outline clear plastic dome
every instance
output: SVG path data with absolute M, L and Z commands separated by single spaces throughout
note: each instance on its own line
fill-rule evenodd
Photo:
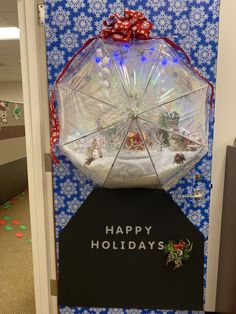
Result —
M 111 188 L 136 187 L 168 187 L 174 184 L 207 152 L 208 138 L 207 121 L 208 85 L 171 46 L 161 39 L 157 40 L 135 41 L 128 43 L 115 42 L 111 40 L 96 39 L 74 59 L 66 73 L 57 85 L 56 98 L 59 106 L 60 126 L 60 146 L 64 153 L 78 168 L 95 181 L 98 185 Z

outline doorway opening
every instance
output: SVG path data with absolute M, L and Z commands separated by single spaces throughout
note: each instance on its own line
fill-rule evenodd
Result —
M 19 36 L 17 8 L 17 0 L 9 0 L 0 2 L 0 245 L 2 254 L 0 260 L 0 313 L 18 313 L 31 314 L 35 313 L 35 306 L 31 236 L 30 216 L 28 196 L 27 163 L 25 137 L 24 114 L 25 109 L 24 105 L 22 87 Z

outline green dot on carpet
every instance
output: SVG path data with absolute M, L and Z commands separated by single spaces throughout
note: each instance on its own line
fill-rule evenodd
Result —
M 28 228 L 24 225 L 20 225 L 20 229 L 22 230 L 26 230 Z
M 7 225 L 6 227 L 5 225 L 5 230 L 10 231 L 13 229 L 11 226 Z

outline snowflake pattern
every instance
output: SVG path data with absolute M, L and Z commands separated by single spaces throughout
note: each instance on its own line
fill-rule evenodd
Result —
M 51 27 L 48 27 L 48 25 L 46 25 L 46 42 L 48 47 L 49 47 L 53 44 L 57 42 L 58 40 L 56 33 L 56 29 Z
M 109 4 L 109 9 L 112 11 L 122 15 L 124 10 L 124 2 L 123 4 L 122 0 L 117 0 L 115 3 Z
M 82 202 L 81 200 L 76 198 L 75 196 L 73 199 L 67 202 L 68 209 L 68 213 L 69 212 L 73 214 L 75 214 L 80 206 L 83 204 L 83 200 Z
M 180 40 L 181 46 L 189 55 L 191 52 L 191 51 L 196 49 L 199 42 L 200 42 L 200 38 L 197 32 L 197 30 L 193 30 L 193 31 L 182 39 Z
M 203 234 L 206 238 L 208 234 L 208 230 L 209 226 L 208 222 L 204 221 L 202 227 L 201 226 L 200 230 Z
M 67 0 L 66 4 L 65 5 L 66 8 L 70 8 L 71 9 L 76 13 L 81 9 L 85 8 L 85 5 L 84 0 Z
M 174 13 L 177 15 L 175 16 L 180 16 L 182 13 L 187 11 L 188 9 L 187 4 L 187 0 L 169 0 L 170 4 L 169 5 L 169 11 Z
M 90 314 L 89 310 L 85 308 L 83 308 L 81 312 L 81 314 Z
M 160 8 L 165 6 L 165 0 L 148 0 L 146 4 L 146 6 L 152 8 L 154 12 L 158 11 Z
M 175 21 L 175 28 L 174 32 L 177 34 L 180 34 L 181 36 L 185 36 L 189 34 L 190 30 L 190 23 L 189 18 L 185 15 L 183 15 L 182 18 L 179 19 Z
M 71 219 L 72 215 L 66 214 L 65 211 L 62 211 L 56 215 L 56 224 L 58 227 L 60 232 L 65 226 L 66 226 L 70 219 Z
M 137 5 L 140 0 L 130 0 L 129 3 L 128 3 L 130 8 L 133 6 Z
M 209 4 L 210 0 L 196 0 L 196 3 L 199 4 L 204 3 Z
M 71 24 L 70 17 L 70 12 L 63 9 L 62 6 L 59 6 L 56 11 L 53 11 L 52 14 L 52 24 L 53 26 L 60 28 L 58 29 L 62 31 L 65 27 L 70 25 Z
M 54 68 L 58 69 L 60 65 L 64 64 L 65 62 L 64 57 L 64 53 L 65 55 L 64 51 L 59 50 L 57 47 L 54 47 L 53 50 L 47 52 L 48 60 L 49 63 L 53 64 Z
M 76 192 L 77 183 L 73 182 L 71 182 L 68 178 L 67 180 L 61 183 L 60 182 L 61 192 L 63 194 L 67 196 L 65 197 L 69 197 L 77 193 Z
M 61 163 L 54 168 L 54 174 L 60 178 L 60 179 L 64 179 L 63 178 L 70 175 L 70 171 L 69 167 L 70 168 L 69 164 L 65 163 Z
M 98 33 L 102 26 L 102 21 L 115 11 L 122 10 L 122 6 L 128 8 L 143 11 L 154 24 L 153 35 L 160 35 L 169 37 L 182 46 L 189 53 L 193 64 L 215 85 L 217 46 L 219 11 L 220 0 L 125 0 L 45 0 L 46 35 L 49 89 L 53 87 L 55 80 L 65 64 L 75 53 L 88 38 Z M 177 184 L 168 191 L 181 209 L 198 229 L 202 232 L 205 238 L 205 266 L 204 270 L 206 275 L 208 227 L 211 178 L 212 141 L 213 135 L 214 113 L 214 107 L 209 118 L 209 151 L 192 170 L 187 173 Z M 60 170 L 53 164 L 53 178 L 57 247 L 58 255 L 58 240 L 59 234 L 87 197 L 93 188 L 92 182 L 82 174 L 61 154 L 57 144 L 55 150 L 60 162 Z M 59 313 L 66 314 L 144 314 L 186 314 L 203 313 L 194 311 L 179 311 L 108 309 L 61 307 Z M 194 180 L 195 174 L 201 174 L 203 184 L 206 193 L 205 198 L 198 202 L 188 199 L 184 199 L 182 195 L 191 193 L 199 184 Z
M 55 193 L 54 196 L 54 203 L 55 211 L 59 211 L 61 209 L 59 208 L 64 208 L 65 206 L 65 196 L 60 195 L 57 193 Z
M 158 15 L 153 17 L 153 20 L 156 25 L 158 25 L 158 29 L 160 34 L 163 35 L 168 31 L 172 29 L 172 25 L 171 20 L 172 22 L 172 17 L 171 15 L 167 15 L 164 11 L 161 11 Z
M 212 13 L 212 17 L 213 19 L 218 21 L 219 17 L 219 16 L 220 0 L 213 0 L 212 3 L 212 4 L 209 8 L 209 9 Z
M 107 1 L 105 0 L 88 0 L 89 7 L 88 12 L 93 14 L 97 17 L 95 18 L 99 18 L 102 14 L 107 13 Z
M 78 16 L 74 17 L 74 26 L 73 30 L 76 32 L 77 31 L 82 35 L 84 36 L 89 32 L 93 30 L 92 27 L 91 23 L 92 21 L 92 17 L 90 17 L 86 16 L 83 12 Z
M 61 0 L 51 0 L 50 3 L 50 4 L 53 8 L 57 3 L 63 1 Z
M 99 20 L 97 21 L 95 21 L 95 26 L 96 28 L 95 35 L 99 35 L 100 29 L 104 28 L 103 27 L 103 22 Z
M 78 34 L 75 34 L 73 33 L 69 30 L 67 30 L 66 33 L 60 35 L 60 41 L 61 39 L 60 47 L 63 48 L 64 48 L 70 52 L 75 48 L 77 48 L 79 44 L 78 43 Z
M 198 60 L 198 63 L 201 64 L 205 64 L 210 65 L 211 63 L 212 58 L 215 57 L 215 52 L 213 50 L 211 45 L 210 44 L 208 45 L 199 45 L 197 52 L 195 52 L 195 56 Z
M 106 312 L 106 308 L 89 308 L 90 312 L 91 314 L 91 312 L 95 314 L 100 314 L 102 312 Z
M 66 306 L 67 307 L 65 307 L 59 312 L 62 314 L 74 314 L 75 313 L 75 309 L 72 309 Z
M 87 185 L 83 185 L 85 186 L 80 187 L 80 194 L 82 198 L 86 199 L 88 196 L 92 191 L 93 190 L 91 186 Z
M 134 309 L 133 309 L 126 310 L 126 313 L 129 314 L 140 314 L 141 312 L 141 310 Z
M 215 23 L 211 23 L 207 22 L 207 26 L 206 27 L 203 31 L 204 32 L 202 32 L 205 37 L 205 41 L 208 43 L 212 41 L 216 43 L 218 39 L 218 25 Z
M 204 217 L 202 214 L 201 210 L 190 210 L 187 216 L 188 216 L 189 219 L 194 225 L 199 226 L 201 225 L 201 221 L 205 218 Z
M 117 308 L 112 308 L 108 310 L 108 314 L 122 314 L 125 312 L 121 309 Z
M 201 7 L 192 7 L 190 15 L 190 19 L 192 26 L 194 26 L 203 27 L 204 25 L 205 20 L 209 17 L 208 16 L 205 12 L 205 10 L 203 6 Z

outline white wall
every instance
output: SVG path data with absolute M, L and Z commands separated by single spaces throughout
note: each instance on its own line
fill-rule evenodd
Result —
M 12 82 L 14 81 L 10 82 L 0 82 L 0 100 L 6 100 L 11 101 L 22 102 L 23 100 L 22 85 L 23 84 L 19 81 Z
M 0 141 L 0 149 L 1 153 L 0 158 L 0 165 L 20 159 L 26 157 L 26 152 L 25 137 L 19 137 L 17 138 L 13 138 Z M 10 82 L 0 82 L 0 100 L 23 102 L 22 84 L 20 81 Z M 10 122 L 6 124 L 0 124 L 0 128 L 2 127 L 13 126 Z M 15 121 L 15 125 L 21 124 L 22 122 Z
M 212 182 L 213 186 L 211 198 L 210 216 L 208 262 L 207 279 L 206 310 L 210 311 L 214 311 L 217 280 L 218 262 L 220 234 L 224 177 L 225 168 L 226 146 L 232 145 L 236 136 L 236 102 L 235 98 L 236 80 L 236 64 L 235 60 L 236 56 L 236 44 L 235 40 L 236 28 L 236 21 L 235 17 L 236 7 L 236 1 L 227 1 L 221 0 L 219 45 L 217 73 L 216 104 L 215 129 L 213 153 L 213 163 Z

